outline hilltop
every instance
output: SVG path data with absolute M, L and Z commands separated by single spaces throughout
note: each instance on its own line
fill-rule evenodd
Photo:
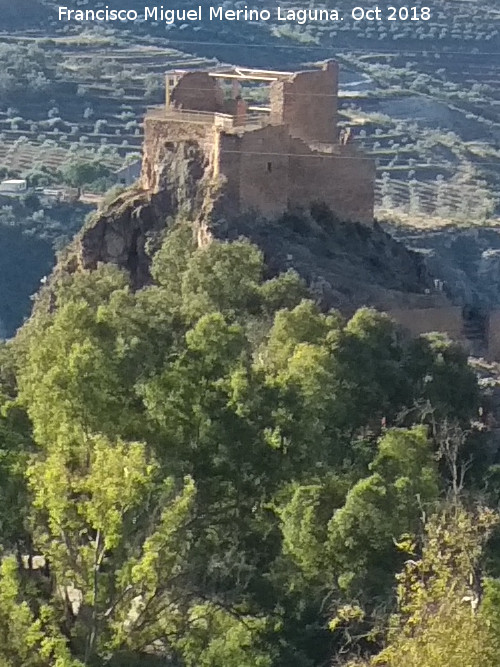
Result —
M 153 32 L 61 27 L 45 17 L 28 32 L 5 35 L 0 55 L 2 167 L 42 186 L 95 166 L 84 186 L 102 190 L 111 169 L 129 156 L 140 157 L 145 107 L 163 102 L 163 69 L 194 69 L 167 75 L 167 104 L 147 115 L 141 177 L 136 184 L 108 192 L 68 246 L 60 247 L 83 220 L 82 204 L 47 204 L 33 191 L 2 207 L 2 266 L 26 287 L 36 281 L 58 247 L 57 265 L 36 295 L 32 314 L 12 340 L 0 345 L 0 664 L 39 667 L 127 666 L 348 667 L 455 667 L 462 664 L 498 667 L 500 656 L 497 628 L 500 615 L 498 365 L 469 360 L 468 352 L 499 351 L 500 238 L 496 228 L 460 230 L 460 224 L 495 222 L 498 175 L 495 49 L 494 5 L 457 4 L 461 11 L 415 28 L 352 27 L 345 30 L 256 28 L 242 35 L 234 24 L 217 35 L 208 28 L 153 26 Z M 320 72 L 253 72 L 271 83 L 269 110 L 258 83 L 246 102 L 235 85 L 217 86 L 198 71 L 226 60 L 281 69 L 331 56 L 334 42 L 344 64 L 337 131 L 337 67 L 326 63 Z M 407 215 L 455 218 L 455 226 L 429 233 L 377 223 L 378 213 Z M 327 72 L 331 87 L 307 88 L 313 99 L 323 93 L 324 104 L 309 104 L 303 82 L 323 81 Z M 24 308 L 18 286 L 6 290 L 6 304 Z M 256 123 L 250 112 L 259 107 L 265 121 Z M 220 66 L 233 80 L 246 74 Z M 438 34 L 444 49 L 433 50 Z
M 339 307 L 347 312 L 366 304 L 389 307 L 401 301 L 402 293 L 408 293 L 404 300 L 417 302 L 433 284 L 420 256 L 406 249 L 404 245 L 396 241 L 377 224 L 372 227 L 356 223 L 338 221 L 327 208 L 314 207 L 272 219 L 253 214 L 237 216 L 229 220 L 203 213 L 192 220 L 193 237 L 201 244 L 213 239 L 232 241 L 244 236 L 264 251 L 269 276 L 293 268 L 303 277 L 325 307 Z M 72 270 L 76 268 L 93 269 L 101 262 L 115 264 L 128 270 L 133 285 L 140 287 L 150 282 L 150 255 L 189 202 L 181 200 L 174 207 L 164 192 L 152 197 L 145 193 L 131 189 L 94 214 L 65 255 L 58 269 Z M 210 209 L 213 202 L 205 200 L 205 207 Z
M 162 102 L 163 72 L 170 68 L 202 68 L 215 63 L 236 63 L 242 66 L 287 69 L 335 56 L 342 64 L 340 119 L 378 162 L 377 204 L 381 215 L 390 218 L 393 211 L 455 220 L 465 224 L 497 220 L 500 179 L 498 168 L 499 119 L 498 74 L 494 54 L 499 52 L 498 3 L 458 3 L 452 12 L 448 1 L 436 0 L 430 21 L 377 23 L 345 21 L 339 27 L 315 22 L 297 26 L 287 23 L 244 24 L 236 22 L 167 25 L 160 21 L 121 26 L 72 23 L 61 24 L 57 19 L 56 3 L 38 1 L 31 12 L 23 13 L 23 5 L 8 5 L 9 21 L 0 37 L 6 72 L 0 78 L 4 104 L 0 106 L 0 126 L 5 148 L 0 151 L 0 164 L 21 174 L 31 171 L 30 165 L 53 167 L 73 157 L 76 151 L 91 151 L 116 165 L 127 155 L 137 154 L 142 141 L 142 120 L 147 105 Z M 27 152 L 22 164 L 13 165 L 10 145 Z M 144 9 L 140 3 L 109 1 L 109 8 L 126 7 Z M 339 9 L 350 10 L 352 3 L 340 2 Z M 42 7 L 44 16 L 35 24 Z
M 383 222 L 401 218 L 411 227 L 416 220 L 446 227 L 450 224 L 465 227 L 497 224 L 500 187 L 498 70 L 494 55 L 500 50 L 498 31 L 498 2 L 457 4 L 452 13 L 447 2 L 436 2 L 432 21 L 411 25 L 398 22 L 375 24 L 346 22 L 343 26 L 312 25 L 241 25 L 228 22 L 214 31 L 214 24 L 200 26 L 137 24 L 131 29 L 77 24 L 63 25 L 55 20 L 57 4 L 41 0 L 28 3 L 2 3 L 4 21 L 0 38 L 0 61 L 4 70 L 0 76 L 0 168 L 5 175 L 27 178 L 32 185 L 48 185 L 60 182 L 62 170 L 76 160 L 95 162 L 112 172 L 127 160 L 138 160 L 143 140 L 143 119 L 147 106 L 163 102 L 165 69 L 201 69 L 223 63 L 282 69 L 305 66 L 313 61 L 334 56 L 341 62 L 339 109 L 339 129 L 350 127 L 356 142 L 376 161 L 377 169 L 375 201 L 377 218 Z M 9 333 L 29 311 L 28 294 L 47 271 L 46 264 L 40 265 L 22 298 L 23 306 L 8 327 Z M 19 301 L 17 292 L 9 287 L 4 297 L 10 306 Z M 28 266 L 30 254 L 20 253 L 20 266 Z M 125 6 L 140 7 L 138 2 L 128 2 Z M 11 284 L 11 277 L 4 275 L 4 284 Z M 124 4 L 112 1 L 110 7 Z M 88 183 L 91 188 L 103 185 Z

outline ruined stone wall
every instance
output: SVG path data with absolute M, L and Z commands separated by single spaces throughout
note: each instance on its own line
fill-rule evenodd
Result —
M 237 135 L 233 135 L 220 133 L 219 138 L 217 155 L 218 161 L 218 170 L 215 175 L 220 179 L 224 194 L 223 199 L 225 212 L 229 215 L 239 213 L 241 207 L 240 198 L 241 147 L 241 138 Z
M 185 183 L 210 179 L 216 180 L 221 176 L 227 215 L 258 208 L 266 216 L 280 215 L 289 207 L 305 207 L 314 202 L 327 204 L 339 220 L 373 223 L 373 200 L 374 166 L 372 161 L 357 155 L 350 146 L 339 147 L 336 154 L 323 154 L 312 151 L 302 140 L 290 139 L 286 126 L 268 126 L 239 134 L 227 134 L 208 124 L 162 120 L 160 114 L 156 113 L 146 117 L 144 125 L 144 142 L 141 187 L 153 194 L 174 187 L 181 190 L 181 197 L 188 196 L 191 190 L 185 188 Z M 173 181 L 170 172 L 176 175 Z
M 279 215 L 286 210 L 288 197 L 289 159 L 288 134 L 284 126 L 268 126 L 257 130 L 246 132 L 240 138 L 239 147 L 241 152 L 240 175 L 240 206 L 242 211 L 254 208 L 260 210 L 264 215 L 271 216 Z
M 288 125 L 292 136 L 307 141 L 313 141 L 325 143 L 336 143 L 337 137 L 338 63 L 329 60 L 321 69 L 294 73 L 289 79 L 275 81 L 270 85 L 271 123 L 279 125 L 283 123 Z
M 410 308 L 406 309 L 400 308 L 387 311 L 392 318 L 411 333 L 416 336 L 424 333 L 435 332 L 446 333 L 452 339 L 462 344 L 469 350 L 469 343 L 465 338 L 463 331 L 463 326 L 462 307 L 450 306 L 445 307 L 431 308 Z
M 267 216 L 281 215 L 287 208 L 305 207 L 314 202 L 327 204 L 339 219 L 373 224 L 374 190 L 375 172 L 373 162 L 355 154 L 351 147 L 339 148 L 339 155 L 326 155 L 314 152 L 302 141 L 290 139 L 286 126 L 268 126 L 258 130 L 248 131 L 237 137 L 233 135 L 221 135 L 220 171 L 225 180 L 228 201 L 236 204 L 239 211 L 257 209 Z
M 174 160 L 185 160 L 193 166 L 194 162 L 199 161 L 198 174 L 200 180 L 208 170 L 214 173 L 216 162 L 216 139 L 217 131 L 213 126 L 194 123 L 167 121 L 155 115 L 151 117 L 146 116 L 144 124 L 143 160 L 141 176 L 141 187 L 154 194 L 163 189 L 169 178 L 168 171 Z M 177 164 L 174 169 L 178 173 L 181 165 Z
M 289 203 L 291 207 L 304 205 L 310 202 L 319 202 L 326 203 L 340 220 L 361 222 L 367 224 L 373 224 L 375 167 L 373 161 L 357 154 L 350 146 L 340 147 L 335 154 L 323 154 L 311 151 L 302 141 L 293 140 L 290 145 L 289 186 Z
M 468 352 L 474 356 L 478 356 L 478 352 L 474 347 L 474 341 L 469 340 L 465 337 L 464 330 L 463 310 L 461 306 L 442 306 L 430 308 L 395 308 L 387 310 L 388 314 L 398 323 L 414 335 L 432 332 L 446 333 L 451 339 L 461 343 Z M 488 321 L 486 349 L 482 350 L 480 356 L 484 356 L 491 361 L 500 361 L 500 310 L 491 310 L 488 315 Z
M 191 110 L 213 112 L 219 112 L 223 111 L 224 105 L 223 93 L 216 80 L 207 73 L 201 72 L 188 72 L 182 76 L 172 91 L 170 101 L 172 106 Z

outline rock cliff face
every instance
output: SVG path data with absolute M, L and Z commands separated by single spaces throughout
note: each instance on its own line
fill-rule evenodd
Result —
M 134 287 L 140 287 L 148 282 L 150 258 L 146 250 L 149 240 L 160 234 L 180 215 L 195 221 L 201 229 L 202 219 L 213 209 L 217 199 L 210 176 L 211 171 L 205 153 L 195 141 L 186 141 L 165 147 L 161 154 L 145 153 L 142 180 L 147 182 L 148 188 L 141 187 L 141 183 L 121 193 L 111 202 L 100 209 L 85 226 L 74 244 L 74 252 L 67 264 L 70 270 L 79 266 L 86 269 L 95 268 L 99 262 L 111 262 L 129 271 Z
M 445 292 L 453 302 L 459 305 L 475 306 L 490 309 L 500 307 L 500 230 L 496 228 L 475 226 L 471 228 L 452 228 L 421 231 L 398 228 L 390 230 L 393 235 L 407 246 L 420 254 L 429 272 L 437 279 L 441 281 Z
M 212 128 L 192 123 L 181 123 L 177 129 L 176 124 L 166 124 L 161 119 L 157 120 L 146 115 L 142 173 L 140 182 L 143 189 L 153 194 L 168 195 L 172 203 L 186 206 L 192 212 L 201 206 L 202 191 L 212 179 L 214 171 L 213 151 L 216 134 Z
M 272 220 L 254 212 L 231 216 L 228 190 L 220 187 L 214 166 L 218 143 L 204 127 L 179 128 L 179 136 L 172 142 L 171 129 L 165 135 L 165 125 L 153 117 L 146 120 L 143 166 L 140 183 L 117 196 L 115 200 L 100 209 L 86 225 L 76 240 L 63 268 L 69 271 L 94 268 L 101 262 L 110 262 L 128 270 L 133 287 L 138 288 L 150 282 L 150 250 L 175 219 L 181 216 L 192 221 L 197 240 L 200 245 L 213 239 L 230 240 L 243 236 L 257 244 L 263 251 L 270 276 L 293 267 L 304 278 L 324 307 L 337 307 L 348 313 L 361 305 L 371 305 L 382 309 L 439 306 L 446 302 L 444 294 L 436 291 L 420 254 L 410 251 L 376 224 L 372 226 L 339 222 L 325 206 L 315 205 L 306 210 L 295 210 Z
M 147 240 L 150 234 L 163 228 L 161 203 L 154 198 L 149 198 L 142 191 L 132 190 L 122 194 L 108 206 L 94 215 L 78 237 L 75 246 L 75 254 L 72 254 L 68 263 L 68 268 L 73 269 L 79 266 L 86 269 L 93 269 L 101 262 L 113 263 L 129 271 L 134 285 L 139 286 L 148 281 L 148 258 L 146 254 Z
M 361 224 L 340 222 L 324 207 L 316 206 L 309 210 L 295 211 L 273 221 L 252 213 L 228 218 L 219 213 L 218 196 L 208 176 L 210 169 L 204 153 L 188 142 L 175 145 L 154 168 L 157 186 L 154 192 L 147 192 L 138 186 L 125 191 L 109 204 L 96 213 L 80 234 L 66 263 L 66 270 L 93 269 L 101 262 L 111 262 L 130 272 L 132 286 L 138 288 L 148 283 L 150 260 L 148 248 L 180 214 L 193 221 L 194 231 L 200 245 L 213 239 L 232 240 L 242 236 L 249 238 L 263 250 L 270 276 L 293 267 L 303 277 L 326 307 L 338 307 L 347 312 L 365 304 L 388 309 L 398 306 L 418 306 L 428 302 L 433 283 L 427 273 L 421 256 L 407 249 L 376 225 L 371 228 Z

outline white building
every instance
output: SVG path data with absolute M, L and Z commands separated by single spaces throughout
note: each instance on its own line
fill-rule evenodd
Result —
M 8 179 L 0 182 L 0 195 L 9 196 L 16 196 L 25 193 L 27 190 L 27 181 L 24 179 Z

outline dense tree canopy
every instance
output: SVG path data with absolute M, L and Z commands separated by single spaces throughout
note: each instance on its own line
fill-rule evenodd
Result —
M 384 314 L 364 308 L 347 320 L 335 312 L 321 312 L 294 271 L 268 279 L 261 251 L 244 240 L 196 247 L 191 226 L 181 222 L 168 233 L 152 261 L 152 284 L 134 293 L 125 274 L 110 265 L 71 274 L 59 272 L 37 298 L 34 315 L 13 341 L 0 350 L 0 540 L 4 551 L 0 605 L 0 665 L 155 665 L 167 659 L 181 667 L 311 667 L 381 649 L 390 612 L 395 612 L 382 664 L 403 664 L 393 657 L 412 653 L 407 617 L 417 615 L 419 600 L 406 601 L 406 617 L 397 612 L 394 581 L 398 570 L 413 583 L 420 573 L 407 568 L 401 545 L 405 535 L 421 535 L 422 516 L 438 514 L 452 476 L 440 449 L 439 424 L 451 425 L 467 444 L 467 465 L 473 468 L 469 433 L 481 395 L 464 351 L 440 336 L 410 339 Z M 344 654 L 346 633 L 353 619 L 359 631 Z M 492 578 L 489 613 L 498 614 Z M 470 531 L 473 548 L 483 539 Z M 454 463 L 461 466 L 462 449 L 458 447 Z M 464 491 L 471 496 L 480 490 L 471 485 Z M 453 547 L 454 532 L 443 549 Z M 464 509 L 457 520 L 468 520 Z

